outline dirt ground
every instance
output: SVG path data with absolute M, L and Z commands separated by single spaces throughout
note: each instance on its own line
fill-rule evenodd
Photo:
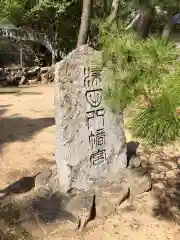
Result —
M 180 164 L 179 157 L 180 153 L 179 144 L 167 148 L 158 150 L 154 153 L 148 154 L 141 153 L 141 157 L 144 162 L 144 167 L 153 175 L 154 186 L 152 192 L 143 195 L 135 200 L 133 207 L 129 207 L 125 202 L 114 215 L 108 218 L 97 222 L 91 223 L 83 233 L 77 233 L 74 231 L 65 230 L 64 225 L 55 228 L 49 233 L 42 231 L 41 239 L 46 239 L 53 240 L 62 239 L 107 240 L 115 239 L 126 240 L 136 239 L 141 240 L 178 240 L 180 237 L 180 187 L 179 172 Z M 17 180 L 26 175 L 36 174 L 40 170 L 45 167 L 49 167 L 55 163 L 55 146 L 54 103 L 54 85 L 42 85 L 40 86 L 31 86 L 20 88 L 5 89 L 0 88 L 0 158 L 1 162 L 0 181 L 0 189 Z M 127 139 L 130 140 L 129 134 Z

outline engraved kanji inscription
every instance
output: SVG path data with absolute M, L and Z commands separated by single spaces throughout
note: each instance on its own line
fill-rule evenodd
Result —
M 92 90 L 95 89 L 100 88 L 101 84 L 101 80 L 100 77 L 97 76 L 92 78 L 88 75 L 88 77 L 87 75 L 84 79 L 84 85 L 88 90 Z
M 88 67 L 89 68 L 84 68 L 84 77 L 90 76 L 90 68 Z
M 93 90 L 88 90 L 85 95 L 86 97 L 87 102 L 92 106 L 90 107 L 96 107 L 100 106 L 100 105 L 102 101 L 102 89 L 97 89 Z
M 98 165 L 104 162 L 105 160 L 106 162 L 106 150 L 99 150 L 99 148 L 96 152 L 92 153 L 92 155 L 90 157 L 90 161 L 92 165 Z
M 101 117 L 102 119 L 102 123 L 103 121 L 102 128 L 104 125 L 104 121 L 105 109 L 103 108 L 99 109 L 86 112 L 86 117 L 87 121 L 88 129 L 90 128 L 90 120 L 94 119 L 96 117 Z
M 92 131 L 91 130 L 91 134 L 89 136 L 89 143 L 92 149 L 97 148 L 99 148 L 105 145 L 105 132 L 103 128 L 101 129 L 96 130 L 96 132 L 94 135 Z
M 97 148 L 101 147 L 105 145 L 105 135 L 106 137 L 105 132 L 103 128 L 101 129 L 96 130 L 96 146 Z
M 91 128 L 91 131 L 89 134 L 89 144 L 92 150 L 94 150 L 90 157 L 90 164 L 93 165 L 97 165 L 103 163 L 106 159 L 106 150 L 104 149 L 105 145 L 105 139 L 106 135 L 104 129 L 104 121 L 105 109 L 103 108 L 96 109 L 101 105 L 102 101 L 102 93 L 103 91 L 101 85 L 101 75 L 99 69 L 93 69 L 94 71 L 90 70 L 90 68 L 84 68 L 84 86 L 86 90 L 85 96 L 86 98 L 87 103 L 94 109 L 91 111 L 86 112 L 86 118 L 87 124 L 89 131 Z M 95 118 L 96 119 L 100 117 L 97 122 L 94 122 Z M 96 129 L 92 131 L 93 128 L 94 129 L 95 128 Z M 97 125 L 98 122 L 98 127 Z

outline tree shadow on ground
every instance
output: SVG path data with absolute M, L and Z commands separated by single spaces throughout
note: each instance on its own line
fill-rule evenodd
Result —
M 33 92 L 32 90 L 30 91 L 27 90 L 30 89 L 38 87 L 38 85 L 25 85 L 23 86 L 8 86 L 0 88 L 0 95 L 6 95 L 11 94 L 12 96 L 12 94 L 16 96 L 27 95 L 42 95 L 42 93 L 40 92 L 35 91 Z
M 171 156 L 162 152 L 157 152 L 153 151 L 147 158 L 145 162 L 142 158 L 142 163 L 141 171 L 150 173 L 152 177 L 153 186 L 152 193 L 154 201 L 154 206 L 152 210 L 154 217 L 160 219 L 169 221 L 173 221 L 179 224 L 180 220 L 180 160 L 180 156 Z M 142 152 L 142 157 L 144 154 Z M 151 163 L 151 158 L 153 160 Z M 141 154 L 139 157 L 141 158 Z
M 56 193 L 49 196 L 49 194 L 46 195 L 32 201 L 32 207 L 38 216 L 39 220 L 45 223 L 51 222 L 52 223 L 58 220 L 59 221 L 64 221 L 68 220 L 75 221 L 75 219 L 73 215 L 69 212 L 67 211 L 65 207 L 68 202 L 71 199 L 66 195 L 61 195 L 57 193 Z
M 55 122 L 54 118 L 41 118 L 33 119 L 24 117 L 20 117 L 15 115 L 9 117 L 3 116 L 11 105 L 0 105 L 0 150 L 2 149 L 3 145 L 9 143 L 17 141 L 27 141 L 32 138 L 34 134 L 35 134 L 44 128 L 46 128 L 54 125 L 56 123 Z
M 8 110 L 4 109 L 0 109 L 0 116 L 6 114 L 4 113 Z
M 23 177 L 17 181 L 11 184 L 5 188 L 1 190 L 0 189 L 0 194 L 1 200 L 3 196 L 5 199 L 5 197 L 13 194 L 19 194 L 26 193 L 33 189 L 35 186 L 35 178 L 41 173 L 39 172 L 34 175 L 32 176 L 27 176 Z
M 25 91 L 27 92 L 23 91 L 23 92 L 18 89 L 14 89 L 16 90 L 12 90 L 0 91 L 0 95 L 5 95 L 12 94 L 10 95 L 14 94 L 15 96 L 30 95 L 42 95 L 42 93 L 40 92 L 29 92 Z
M 20 216 L 21 216 L 20 213 L 19 209 L 12 203 L 10 203 L 4 204 L 0 203 L 0 239 L 5 240 L 17 240 L 22 239 L 27 240 L 33 240 L 33 238 L 31 234 L 27 231 L 19 224 Z
M 55 122 L 54 118 L 42 118 L 34 119 L 22 117 L 1 117 L 0 120 L 0 144 L 8 143 L 16 141 L 26 141 L 32 138 L 33 135 L 43 129 L 51 126 L 55 124 Z M 4 108 L 2 111 L 5 112 Z
M 8 107 L 13 106 L 10 104 L 8 105 L 0 105 L 0 117 L 6 113 L 8 109 Z
M 165 219 L 167 220 L 174 221 L 179 224 L 180 218 L 180 167 L 178 163 L 176 158 L 172 158 L 168 160 L 168 165 L 167 162 L 167 158 L 163 159 L 164 163 L 161 163 L 162 170 L 158 169 L 158 166 L 151 166 L 152 172 L 156 172 L 154 179 L 153 177 L 154 186 L 153 191 L 154 189 L 154 196 L 157 201 L 156 205 L 154 207 L 153 211 L 153 215 L 161 219 Z
M 76 223 L 77 219 L 69 212 L 66 209 L 66 205 L 70 199 L 70 197 L 63 195 L 58 194 L 60 193 L 53 193 L 47 189 L 45 192 L 38 191 L 38 196 L 37 194 L 33 195 L 33 193 L 28 196 L 27 194 L 25 198 L 18 199 L 12 201 L 10 196 L 5 199 L 1 200 L 0 207 L 0 223 L 4 223 L 0 225 L 0 238 L 1 236 L 1 231 L 5 228 L 11 230 L 15 229 L 14 233 L 18 233 L 20 231 L 26 235 L 31 237 L 31 234 L 35 229 L 41 233 L 37 234 L 42 237 L 42 229 L 47 232 L 49 230 L 50 232 L 56 230 L 54 229 L 58 227 L 51 228 L 56 224 L 64 223 L 66 221 L 70 221 Z M 26 239 L 32 239 L 30 238 L 23 238 Z M 49 225 L 50 229 L 47 229 Z M 10 237 L 6 239 L 11 239 Z M 13 239 L 18 239 L 17 237 Z M 9 234 L 7 231 L 7 235 Z

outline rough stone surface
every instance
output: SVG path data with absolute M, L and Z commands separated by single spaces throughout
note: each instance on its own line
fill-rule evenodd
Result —
M 146 173 L 141 169 L 128 169 L 124 170 L 124 176 L 122 176 L 122 171 L 119 175 L 119 178 L 113 181 L 112 180 L 102 179 L 94 183 L 89 190 L 80 192 L 75 194 L 77 195 L 69 201 L 67 210 L 73 214 L 77 218 L 79 218 L 81 225 L 80 229 L 83 229 L 89 221 L 95 219 L 93 218 L 99 219 L 107 217 L 111 215 L 118 210 L 120 205 L 125 201 L 128 200 L 127 203 L 130 202 L 130 207 L 137 198 L 141 197 L 142 194 L 152 189 L 152 184 L 150 175 Z
M 137 168 L 141 166 L 141 161 L 139 157 L 134 156 L 132 157 L 131 158 L 129 163 L 129 167 L 132 168 Z
M 49 221 L 54 222 L 53 229 L 59 226 L 60 223 L 64 229 L 65 224 L 67 228 L 73 230 L 83 230 L 90 223 L 96 223 L 96 221 L 90 221 L 95 220 L 100 221 L 116 212 L 120 213 L 119 211 L 131 210 L 135 211 L 139 202 L 144 195 L 143 193 L 151 189 L 151 180 L 149 175 L 141 168 L 120 170 L 119 174 L 113 179 L 101 179 L 95 182 L 91 185 L 90 189 L 84 191 L 72 188 L 68 193 L 64 194 L 55 189 L 53 189 L 55 185 L 56 168 L 53 166 L 50 172 L 46 171 L 42 171 L 42 175 L 38 175 L 44 179 L 49 178 L 49 174 L 52 170 L 52 174 L 48 182 L 48 184 L 39 186 L 39 188 L 29 192 L 28 196 L 29 202 L 26 194 L 23 199 L 22 195 L 14 195 L 13 198 L 9 196 L 1 200 L 3 210 L 5 205 L 13 200 L 17 203 L 21 203 L 22 210 L 20 214 L 20 219 L 22 226 L 26 226 L 28 231 L 34 230 L 33 225 L 33 221 L 36 220 L 37 230 L 39 229 L 38 221 L 47 225 L 46 231 L 50 234 L 52 230 L 51 225 L 46 224 Z M 154 184 L 153 188 L 156 194 L 158 192 L 160 197 L 165 189 L 162 184 Z
M 106 217 L 112 214 L 121 203 L 126 200 L 129 196 L 129 188 L 126 186 L 121 185 L 123 184 L 111 183 L 113 184 L 107 187 L 104 187 L 104 189 L 100 188 L 101 189 L 96 190 L 96 202 L 95 200 L 96 206 L 96 213 L 97 217 Z
M 110 109 L 105 105 L 103 97 L 103 91 L 108 84 L 100 70 L 90 67 L 90 60 L 94 53 L 99 54 L 86 45 L 84 45 L 72 52 L 62 61 L 56 64 L 55 71 L 56 97 L 55 95 L 56 117 L 56 159 L 58 164 L 60 185 L 62 191 L 66 191 L 72 187 L 80 189 L 88 189 L 93 182 L 99 179 L 113 176 L 118 173 L 119 169 L 123 169 L 127 167 L 126 146 L 123 118 L 122 114 L 116 115 L 112 113 Z
M 79 230 L 83 230 L 90 220 L 94 220 L 96 216 L 96 218 L 102 218 L 107 217 L 116 211 L 117 207 L 124 201 L 129 197 L 129 188 L 123 186 L 123 185 L 115 183 L 111 183 L 111 186 L 105 179 L 104 182 L 104 188 L 102 185 L 98 187 L 94 188 L 94 186 L 90 189 L 86 191 L 82 191 L 78 193 L 77 192 L 75 197 L 71 198 L 67 205 L 67 211 L 71 213 L 77 218 L 79 218 Z M 109 185 L 107 189 L 107 184 Z
M 93 213 L 95 205 L 95 193 L 93 190 L 89 190 L 87 191 L 83 191 L 78 194 L 73 198 L 71 199 L 67 205 L 67 211 L 73 213 L 76 218 L 79 218 L 79 229 L 81 230 L 86 226 L 89 221 L 93 219 Z
M 102 218 L 107 217 L 111 215 L 115 212 L 116 208 L 115 210 L 115 205 L 111 204 L 107 199 L 99 198 L 97 198 L 96 201 L 96 211 L 97 217 Z
M 24 76 L 22 76 L 20 81 L 19 84 L 19 85 L 23 85 L 25 83 L 26 79 L 26 77 Z
M 119 182 L 125 187 L 125 186 L 129 188 L 130 190 L 130 196 L 131 202 L 137 197 L 135 196 L 142 194 L 151 190 L 152 188 L 152 182 L 151 175 L 143 170 L 142 168 L 135 168 L 133 169 L 127 169 L 123 171 L 123 174 L 120 170 L 119 176 L 115 178 L 117 179 L 114 181 Z
M 16 85 L 16 86 L 20 85 L 29 84 L 46 83 L 54 81 L 54 68 L 52 67 L 41 67 L 43 68 L 37 67 L 28 68 L 30 67 L 26 68 L 8 68 L 0 69 L 0 86 L 4 87 L 5 86 L 12 86 Z
M 149 191 L 149 189 L 150 191 L 152 187 L 152 183 L 151 178 L 149 174 L 142 176 L 136 179 L 135 179 L 134 183 L 131 187 L 130 189 L 131 193 L 131 195 L 135 196 Z
M 48 181 L 50 178 L 52 174 L 52 171 L 50 169 L 46 169 L 41 172 L 41 173 L 36 176 L 35 180 L 35 184 L 38 185 L 45 185 Z

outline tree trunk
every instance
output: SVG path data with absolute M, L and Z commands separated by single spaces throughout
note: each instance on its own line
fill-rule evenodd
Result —
M 108 11 L 107 0 L 104 0 L 103 2 L 104 12 L 105 17 L 106 16 Z
M 155 11 L 153 7 L 148 7 L 150 8 L 143 9 L 140 14 L 140 18 L 137 25 L 137 31 L 142 38 L 145 39 L 149 36 L 150 26 L 151 28 L 152 20 L 153 20 Z
M 100 33 L 99 25 L 95 24 L 92 24 L 91 29 L 89 36 L 89 42 L 90 46 L 97 50 L 100 50 L 100 41 L 99 37 Z M 117 15 L 119 10 L 120 4 L 120 0 L 113 0 L 111 8 L 111 11 L 106 21 L 105 26 L 107 29 L 108 30 L 111 26 L 113 23 L 113 22 L 117 20 Z M 107 0 L 104 0 L 104 4 L 107 8 Z M 116 23 L 117 25 L 117 22 Z
M 114 21 L 115 20 L 116 20 L 118 12 L 120 5 L 120 0 L 113 0 L 111 10 L 111 12 L 108 18 L 107 19 L 107 26 L 110 27 Z
M 134 19 L 132 21 L 125 29 L 126 30 L 130 30 L 128 29 L 134 28 L 140 19 L 140 13 L 138 13 Z
M 171 33 L 171 29 L 170 25 L 166 24 L 168 25 L 165 25 L 162 33 L 162 37 L 164 38 L 169 39 Z
M 83 0 L 83 6 L 81 18 L 81 23 L 79 33 L 77 44 L 77 48 L 78 47 L 87 43 L 88 37 L 90 26 L 91 13 L 92 9 L 93 0 Z
M 165 25 L 162 33 L 162 37 L 167 39 L 168 41 L 173 31 L 174 27 L 174 25 L 172 19 L 172 15 L 171 14 L 167 14 L 167 21 L 166 25 Z
M 52 65 L 53 67 L 56 63 L 56 54 L 54 50 L 52 52 Z
M 23 68 L 23 45 L 22 36 L 22 32 L 20 32 L 20 39 L 19 43 L 20 47 L 20 67 Z

